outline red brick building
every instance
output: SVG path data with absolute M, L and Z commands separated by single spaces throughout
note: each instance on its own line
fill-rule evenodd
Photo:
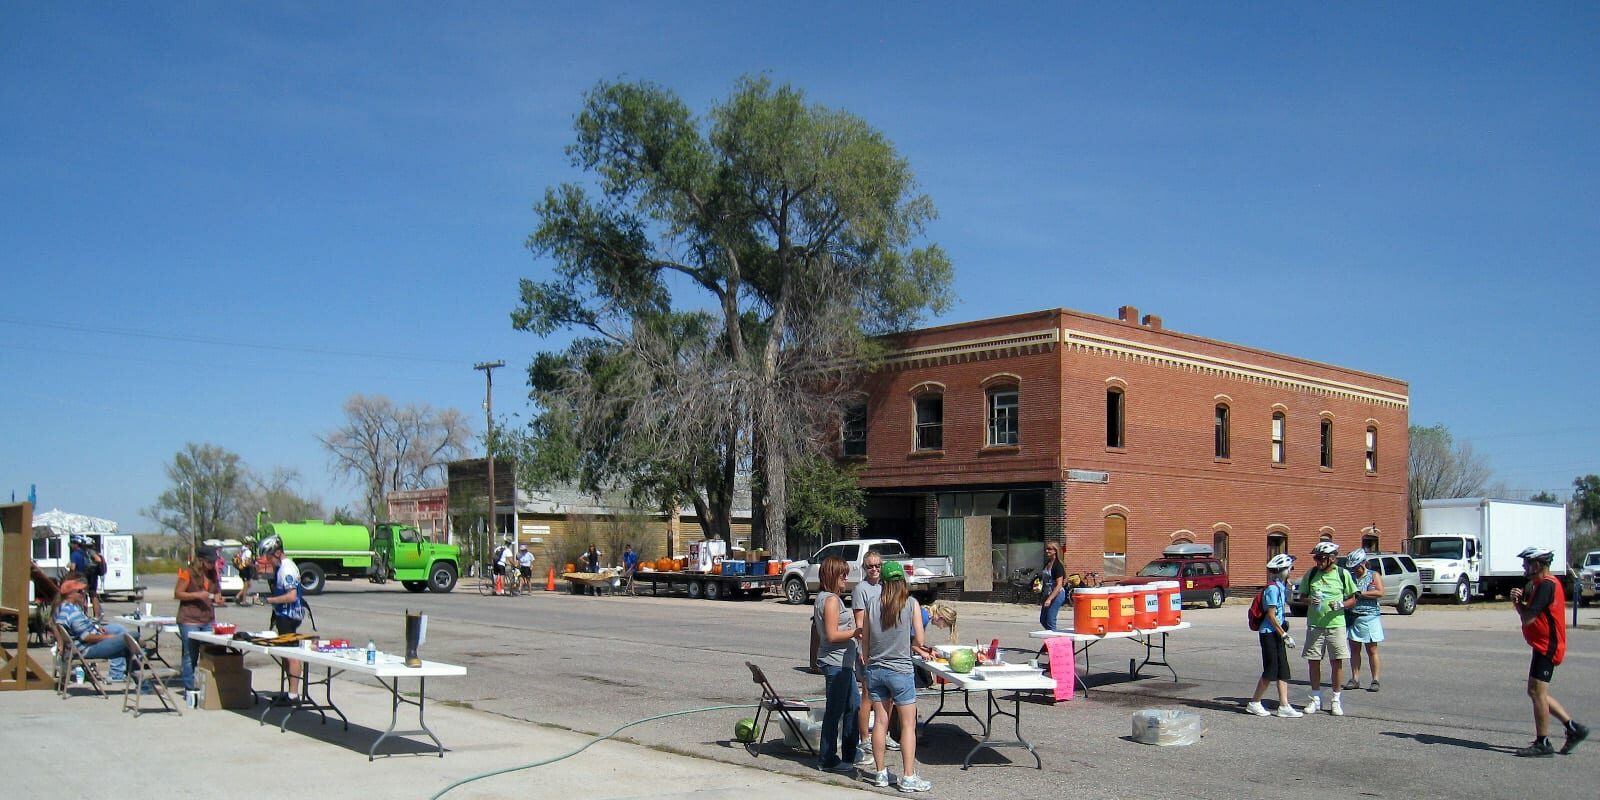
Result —
M 1229 566 L 1234 584 L 1262 584 L 1266 558 L 1283 550 L 1303 557 L 1320 538 L 1331 538 L 1347 549 L 1360 545 L 1397 551 L 1406 525 L 1408 386 L 1402 381 L 1163 329 L 1160 319 L 1124 306 L 1117 320 L 1061 309 L 918 330 L 896 337 L 892 357 L 863 384 L 863 402 L 846 415 L 841 436 L 844 458 L 862 463 L 869 497 L 864 534 L 898 537 L 914 552 L 938 552 L 961 560 L 969 592 L 982 593 L 1019 567 L 1039 565 L 1045 539 L 1061 542 L 1068 571 L 1101 571 L 1109 578 L 1132 572 L 1173 542 L 1211 543 Z

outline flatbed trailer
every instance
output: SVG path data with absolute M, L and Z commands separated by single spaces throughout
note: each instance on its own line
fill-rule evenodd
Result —
M 758 596 L 781 585 L 782 575 L 731 575 L 697 572 L 665 571 L 641 571 L 635 574 L 634 581 L 639 584 L 649 583 L 652 595 L 658 595 L 661 590 L 686 592 L 690 598 L 702 598 L 714 600 L 745 596 Z

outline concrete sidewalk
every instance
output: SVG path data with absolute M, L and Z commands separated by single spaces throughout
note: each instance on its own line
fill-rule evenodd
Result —
M 427 724 L 447 746 L 446 755 L 439 759 L 426 737 L 385 740 L 376 761 L 369 763 L 365 752 L 389 722 L 389 696 L 386 690 L 352 681 L 335 680 L 333 698 L 352 723 L 346 733 L 336 717 L 323 726 L 315 714 L 298 713 L 286 733 L 257 723 L 258 711 L 209 711 L 185 708 L 182 717 L 170 712 L 122 713 L 120 693 L 105 701 L 84 693 L 62 700 L 53 691 L 0 692 L 0 752 L 6 753 L 6 786 L 17 797 L 163 796 L 193 785 L 243 791 L 293 788 L 328 797 L 430 798 L 457 780 L 567 754 L 592 741 L 592 737 L 440 703 L 428 703 Z M 610 740 L 551 764 L 474 781 L 448 791 L 444 800 L 484 800 L 515 797 L 624 798 L 695 796 L 701 798 L 777 797 L 814 799 L 859 797 L 866 784 L 818 772 L 815 781 L 759 769 L 772 755 L 750 758 L 750 768 Z M 399 729 L 416 727 L 415 709 L 401 708 Z M 146 697 L 144 708 L 160 708 L 156 699 Z M 671 725 L 670 719 L 645 724 Z

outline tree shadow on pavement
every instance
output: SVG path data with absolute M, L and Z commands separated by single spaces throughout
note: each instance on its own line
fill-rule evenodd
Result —
M 1509 754 L 1515 753 L 1518 748 L 1513 746 L 1493 745 L 1485 742 L 1431 734 L 1384 731 L 1380 735 L 1396 738 L 1412 739 L 1420 744 L 1429 745 L 1446 745 L 1470 749 Z

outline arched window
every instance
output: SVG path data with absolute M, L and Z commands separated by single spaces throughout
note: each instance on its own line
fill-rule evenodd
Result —
M 1218 459 L 1230 459 L 1230 410 L 1228 405 L 1220 403 L 1215 406 L 1214 427 L 1214 456 Z
M 1104 518 L 1104 560 L 1103 575 L 1108 576 L 1121 576 L 1126 574 L 1127 535 L 1127 518 L 1119 514 L 1109 514 Z
M 1320 467 L 1325 468 L 1333 468 L 1333 421 L 1325 417 L 1320 420 Z
M 919 451 L 937 451 L 943 449 L 942 437 L 943 419 L 943 394 L 929 391 L 918 395 L 914 400 L 915 418 L 915 449 Z
M 1229 535 L 1227 531 L 1223 530 L 1218 530 L 1213 533 L 1213 543 L 1214 555 L 1221 563 L 1224 569 L 1227 570 L 1229 562 Z
M 1286 464 L 1286 415 L 1282 412 L 1274 412 L 1271 419 L 1271 464 Z
M 986 444 L 990 446 L 1013 446 L 1019 444 L 1019 388 L 1013 384 L 1002 384 L 988 388 L 986 392 L 987 399 L 988 437 Z
M 1106 447 L 1111 448 L 1125 448 L 1125 395 L 1122 388 L 1113 386 L 1107 389 L 1106 398 Z
M 1365 435 L 1365 466 L 1366 472 L 1371 473 L 1376 472 L 1377 462 L 1377 430 L 1375 426 L 1368 426 Z
M 1267 536 L 1267 555 L 1269 559 L 1273 556 L 1286 553 L 1288 552 L 1289 544 L 1289 537 L 1287 531 L 1279 529 L 1269 530 Z
M 867 455 L 867 406 L 865 402 L 853 402 L 846 405 L 843 410 L 841 428 L 841 454 L 847 457 L 861 457 Z

